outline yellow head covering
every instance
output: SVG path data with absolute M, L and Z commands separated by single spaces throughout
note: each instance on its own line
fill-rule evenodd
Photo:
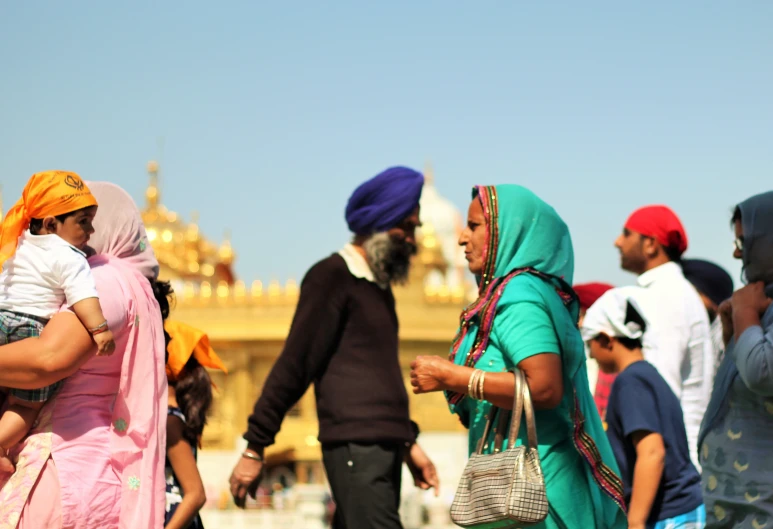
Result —
M 167 349 L 169 354 L 166 369 L 167 377 L 174 382 L 192 355 L 202 366 L 220 370 L 227 374 L 227 370 L 222 361 L 211 347 L 208 336 L 204 332 L 180 322 L 167 320 L 164 327 L 172 338 Z
M 0 266 L 15 253 L 19 237 L 28 227 L 31 219 L 35 218 L 40 219 L 50 216 L 58 216 L 85 208 L 97 205 L 97 201 L 83 181 L 76 173 L 65 171 L 45 171 L 32 176 L 23 190 L 22 197 L 7 213 L 0 229 Z

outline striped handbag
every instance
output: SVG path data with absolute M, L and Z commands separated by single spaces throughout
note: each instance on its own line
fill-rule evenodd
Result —
M 511 529 L 539 523 L 548 516 L 548 503 L 544 480 L 537 448 L 537 438 L 530 392 L 523 373 L 516 369 L 514 373 L 515 379 L 514 406 L 511 414 L 492 406 L 483 434 L 478 444 L 476 452 L 470 457 L 462 476 L 451 509 L 451 519 L 457 526 L 479 529 Z M 482 454 L 489 432 L 498 412 L 500 416 L 498 426 L 495 431 L 494 454 Z M 523 413 L 526 420 L 528 446 L 515 446 Z M 502 449 L 508 416 L 510 420 L 507 446 Z

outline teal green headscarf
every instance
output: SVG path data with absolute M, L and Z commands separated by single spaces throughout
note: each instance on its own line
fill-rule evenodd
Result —
M 571 286 L 574 267 L 573 249 L 569 229 L 555 210 L 526 188 L 516 185 L 478 186 L 473 191 L 473 198 L 481 201 L 486 221 L 487 237 L 483 270 L 478 279 L 480 297 L 462 312 L 459 331 L 452 347 L 450 359 L 458 365 L 474 366 L 485 350 L 498 309 L 533 296 L 539 296 L 546 307 L 560 345 L 565 391 L 573 391 L 571 415 L 572 430 L 569 435 L 584 461 L 589 484 L 595 483 L 598 487 L 591 487 L 595 510 L 604 527 L 615 527 L 625 509 L 622 484 L 616 462 L 590 392 L 587 376 L 584 348 L 577 326 L 579 304 Z M 538 285 L 536 295 L 533 289 L 507 288 L 510 281 L 523 273 L 537 279 L 530 282 Z M 459 404 L 467 396 L 447 391 L 446 396 L 453 411 L 466 420 Z

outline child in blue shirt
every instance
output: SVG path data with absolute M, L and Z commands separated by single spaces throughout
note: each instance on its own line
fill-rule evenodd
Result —
M 630 529 L 703 529 L 705 525 L 705 510 L 703 505 L 700 476 L 690 458 L 683 416 L 679 400 L 658 371 L 643 358 L 642 338 L 646 329 L 646 322 L 634 299 L 638 286 L 608 290 L 587 312 L 581 329 L 583 339 L 589 346 L 591 357 L 597 361 L 602 372 L 618 374 L 611 389 L 607 410 L 607 433 L 618 464 L 624 484 Z

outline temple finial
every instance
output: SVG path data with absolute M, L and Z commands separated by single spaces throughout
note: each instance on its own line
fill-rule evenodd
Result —
M 425 185 L 434 185 L 434 172 L 433 167 L 431 161 L 427 160 L 425 164 L 424 173 Z
M 158 163 L 155 161 L 150 161 L 147 165 L 147 170 L 149 177 L 149 185 L 146 191 L 147 206 L 148 210 L 153 210 L 157 208 L 160 201 L 160 195 L 158 179 L 159 167 Z

